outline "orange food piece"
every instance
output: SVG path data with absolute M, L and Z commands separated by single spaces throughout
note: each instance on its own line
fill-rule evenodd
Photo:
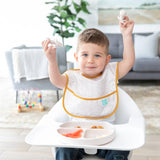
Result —
M 97 128 L 97 126 L 93 126 L 90 128 L 95 129 Z
M 98 129 L 104 129 L 104 127 L 102 126 L 97 126 Z
M 80 138 L 81 137 L 81 133 L 84 131 L 81 129 L 78 130 L 72 133 L 62 134 L 64 136 L 72 138 Z
M 104 127 L 102 126 L 92 126 L 91 129 L 104 129 Z

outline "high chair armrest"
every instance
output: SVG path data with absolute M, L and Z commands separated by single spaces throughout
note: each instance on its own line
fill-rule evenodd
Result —
M 133 127 L 137 128 L 143 131 L 144 133 L 145 129 L 145 120 L 142 114 L 140 113 L 136 113 L 132 115 L 131 116 L 129 119 L 129 120 L 128 124 Z

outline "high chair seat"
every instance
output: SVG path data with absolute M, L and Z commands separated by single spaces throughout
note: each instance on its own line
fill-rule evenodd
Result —
M 135 103 L 129 95 L 124 91 L 120 88 L 118 88 L 119 90 L 119 103 L 118 108 L 116 112 L 116 121 L 114 125 L 116 131 L 116 135 L 112 142 L 103 145 L 97 146 L 99 145 L 77 145 L 61 142 L 57 137 L 57 131 L 56 133 L 57 127 L 62 123 L 55 122 L 51 119 L 54 118 L 50 116 L 50 114 L 43 116 L 39 123 L 36 125 L 26 137 L 25 142 L 31 145 L 46 146 L 48 146 L 53 147 L 52 149 L 54 153 L 54 147 L 65 147 L 74 148 L 78 148 L 93 149 L 94 152 L 96 148 L 97 149 L 101 149 L 122 150 L 133 150 L 142 146 L 145 142 L 145 123 L 144 118 L 141 112 Z M 53 106 L 53 108 L 50 112 L 55 108 Z

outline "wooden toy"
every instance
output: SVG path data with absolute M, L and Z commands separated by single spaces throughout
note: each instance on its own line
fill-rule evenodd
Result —
M 26 111 L 37 110 L 43 111 L 44 109 L 44 107 L 42 105 L 42 95 L 39 91 L 29 90 L 31 91 L 27 90 L 29 91 L 21 91 L 22 93 L 20 95 L 20 103 L 17 104 L 17 106 L 18 112 L 22 112 Z M 38 91 L 38 95 L 37 93 Z

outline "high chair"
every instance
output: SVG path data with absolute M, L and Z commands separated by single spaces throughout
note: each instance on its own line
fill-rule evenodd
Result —
M 58 126 L 61 124 L 59 123 L 53 122 L 52 118 L 49 113 L 43 117 L 37 125 L 31 131 L 27 136 L 25 140 L 26 143 L 33 145 L 44 146 L 48 146 L 52 147 L 53 156 L 55 157 L 55 153 L 56 147 L 61 147 L 80 148 L 84 148 L 86 152 L 90 154 L 95 153 L 97 149 L 101 149 L 122 150 L 129 150 L 131 151 L 142 146 L 145 142 L 145 123 L 144 118 L 141 112 L 135 103 L 129 95 L 124 91 L 120 88 L 118 88 L 119 92 L 119 103 L 118 108 L 116 112 L 116 121 L 114 125 L 115 126 L 116 134 L 115 138 L 109 143 L 102 145 L 77 145 L 68 143 L 64 143 L 60 141 L 57 137 L 58 135 L 56 131 Z M 94 158 L 94 156 L 91 156 L 83 159 L 88 160 L 91 158 L 92 160 L 96 159 L 98 160 L 98 158 Z M 50 112 L 54 111 L 54 106 L 53 108 Z M 130 153 L 128 160 L 129 158 L 130 160 L 131 154 Z

